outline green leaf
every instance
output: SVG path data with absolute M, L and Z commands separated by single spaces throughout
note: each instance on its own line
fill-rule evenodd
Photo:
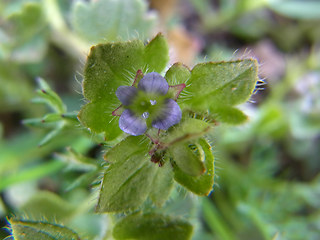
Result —
M 58 122 L 62 120 L 66 123 L 75 124 L 79 123 L 77 116 L 78 113 L 62 113 L 64 114 L 56 113 L 47 113 L 43 118 L 25 119 L 21 122 L 24 124 L 28 126 L 39 127 L 46 128 L 51 127 L 51 128 L 59 124 Z M 36 98 L 38 99 L 33 99 L 34 101 L 32 102 L 37 103 L 47 103 L 49 102 L 45 100 L 42 98 Z
M 115 109 L 110 109 L 110 103 L 104 102 L 100 102 L 96 103 L 90 103 L 82 107 L 79 113 L 78 117 L 80 121 L 94 133 L 98 133 L 105 132 L 105 137 L 107 141 L 114 139 L 122 133 L 121 129 L 119 128 L 118 117 L 112 116 L 111 112 Z
M 96 133 L 105 132 L 107 140 L 111 140 L 117 136 L 122 132 L 118 126 L 118 118 L 111 115 L 112 113 L 121 103 L 114 94 L 119 86 L 132 84 L 139 69 L 146 73 L 155 70 L 161 72 L 168 61 L 168 48 L 162 35 L 159 34 L 145 47 L 142 41 L 136 40 L 125 42 L 102 44 L 92 47 L 85 68 L 84 72 L 83 93 L 86 99 L 91 102 L 82 108 L 78 116 L 83 125 L 84 125 L 92 131 Z
M 84 75 L 85 76 L 83 93 L 86 98 L 91 101 L 105 99 L 112 101 L 117 100 L 115 92 L 120 85 L 130 85 L 133 83 L 136 73 L 139 69 L 146 73 L 150 72 L 156 69 L 160 72 L 163 70 L 168 60 L 168 48 L 162 35 L 159 34 L 145 46 L 143 42 L 139 40 L 124 42 L 101 44 L 92 47 L 85 66 Z M 161 56 L 157 55 L 159 49 L 162 53 Z M 116 103 L 120 103 L 119 101 L 115 101 Z M 161 69 L 159 66 L 160 62 Z
M 105 160 L 110 163 L 122 162 L 126 160 L 132 155 L 138 152 L 143 152 L 141 151 L 147 152 L 149 148 L 150 140 L 148 139 L 144 136 L 129 136 L 123 140 L 115 146 L 108 151 L 107 152 L 104 157 Z
M 43 118 L 36 118 L 32 119 L 26 119 L 22 120 L 22 124 L 27 125 L 25 126 L 36 127 L 47 127 L 47 125 L 44 125 L 42 119 Z M 50 127 L 52 127 L 51 124 Z
M 169 57 L 168 53 L 169 51 L 169 47 L 167 42 L 165 38 L 162 34 L 158 34 L 152 41 L 152 44 L 148 44 L 145 48 L 145 52 L 144 59 L 145 63 L 147 63 L 149 67 L 147 68 L 148 72 L 156 72 L 161 73 L 166 66 L 169 61 Z
M 39 62 L 44 56 L 48 46 L 47 42 L 47 38 L 46 29 L 47 23 L 45 15 L 43 9 L 42 4 L 35 2 L 30 2 L 24 1 L 24 3 L 17 4 L 16 9 L 7 14 L 8 25 L 7 31 L 10 41 L 6 41 L 4 44 L 10 51 L 8 55 L 11 60 L 22 63 L 30 63 Z M 6 28 L 6 25 L 3 26 Z
M 267 2 L 270 8 L 274 11 L 280 14 L 291 18 L 298 19 L 320 19 L 320 2 L 316 1 L 286 0 L 269 0 Z
M 97 178 L 101 172 L 100 170 L 94 170 L 83 174 L 76 179 L 72 182 L 66 187 L 65 191 L 68 192 L 80 186 L 87 188 L 88 186 L 92 186 L 95 185 L 95 182 Z
M 73 206 L 61 198 L 57 195 L 51 192 L 42 191 L 36 194 L 26 203 L 18 210 L 25 216 L 28 216 L 29 221 L 30 219 L 38 221 L 45 219 L 50 222 L 56 221 L 61 222 L 62 220 L 71 216 L 75 209 Z
M 257 80 L 257 61 L 252 59 L 247 59 L 245 60 L 241 60 L 230 62 L 213 62 L 198 64 L 193 68 L 191 77 L 188 83 L 189 85 L 186 89 L 192 96 L 192 98 L 186 100 L 185 103 L 190 104 L 192 109 L 203 111 L 205 111 L 212 106 L 222 106 L 229 105 L 233 106 L 247 101 L 253 93 Z
M 54 155 L 60 159 L 60 160 L 65 162 L 68 164 L 68 168 L 71 170 L 88 171 L 97 170 L 96 159 L 85 156 L 80 153 L 76 151 L 72 148 L 71 147 L 67 147 L 67 153 L 57 153 Z
M 215 121 L 222 122 L 230 124 L 241 124 L 245 122 L 248 118 L 242 111 L 236 108 L 232 107 L 225 105 L 227 106 L 211 106 L 209 110 L 210 111 L 210 115 Z
M 189 80 L 191 76 L 191 72 L 190 71 L 186 66 L 181 63 L 176 63 L 172 65 L 166 73 L 165 78 L 169 84 L 170 86 L 181 84 L 188 84 L 188 80 Z M 182 102 L 187 98 L 189 97 L 187 93 L 186 95 L 186 92 L 182 91 L 179 96 L 177 100 L 177 103 L 183 108 L 184 105 L 180 104 Z
M 181 63 L 176 63 L 172 65 L 166 73 L 165 78 L 167 81 L 169 85 L 177 85 L 183 83 L 187 83 L 187 82 L 191 76 L 191 74 L 190 70 L 186 66 Z
M 78 113 L 77 111 L 75 112 L 68 112 L 61 114 L 61 116 L 67 123 L 76 124 L 78 125 L 79 123 L 78 117 Z
M 15 41 L 20 43 L 27 41 L 32 38 L 37 34 L 44 28 L 46 24 L 46 20 L 42 9 L 41 4 L 34 2 L 26 2 L 20 11 L 15 12 L 8 16 L 8 20 L 13 25 L 12 29 L 13 33 L 16 38 Z
M 39 142 L 38 146 L 41 147 L 42 147 L 50 142 L 61 133 L 64 127 L 64 124 L 63 123 L 59 123 L 56 127 L 57 128 L 55 128 L 45 135 L 45 137 Z
M 73 6 L 71 20 L 74 30 L 84 39 L 92 43 L 96 43 L 103 42 L 120 40 L 125 41 L 139 36 L 144 39 L 149 37 L 150 32 L 155 23 L 156 17 L 155 15 L 147 13 L 148 8 L 146 2 L 142 0 L 119 0 L 115 1 L 111 0 L 101 0 L 97 1 L 92 1 L 89 3 L 82 1 L 76 1 Z
M 173 177 L 173 172 L 172 167 L 169 161 L 167 161 L 163 166 L 159 167 L 159 168 L 155 176 L 152 184 L 152 188 L 149 196 L 154 204 L 159 207 L 160 207 L 166 202 L 170 195 L 171 191 L 173 188 L 173 182 L 174 184 Z
M 140 153 L 132 156 L 121 165 L 111 165 L 105 173 L 96 211 L 99 212 L 122 212 L 137 209 L 146 200 L 151 189 L 154 176 L 158 167 L 150 161 L 149 157 L 145 157 L 145 153 Z
M 144 214 L 138 213 L 126 217 L 119 221 L 115 226 L 113 230 L 113 234 L 114 238 L 119 240 L 124 239 L 152 240 L 174 239 L 177 240 L 186 240 L 191 239 L 192 235 L 193 229 L 192 225 L 188 222 L 184 220 L 178 218 L 174 218 L 158 214 Z
M 257 61 L 252 59 L 247 59 L 230 62 L 212 62 L 199 64 L 194 67 L 191 72 L 191 77 L 186 88 L 187 94 L 182 101 L 183 107 L 195 112 L 206 115 L 209 120 L 228 123 L 231 124 L 238 124 L 243 123 L 247 119 L 246 115 L 239 110 L 233 107 L 248 100 L 253 93 L 258 79 L 257 72 Z M 193 97 L 188 97 L 189 95 Z
M 187 118 L 182 120 L 180 124 L 176 127 L 166 136 L 161 140 L 170 146 L 184 142 L 190 141 L 190 140 L 199 138 L 212 129 L 209 123 L 206 122 L 202 120 L 193 118 Z
M 139 146 L 139 141 L 134 148 L 134 146 L 130 147 L 133 139 L 139 140 L 139 138 L 133 136 L 126 139 L 115 147 L 107 156 L 106 159 L 112 163 L 105 172 L 98 203 L 96 210 L 98 212 L 117 212 L 131 210 L 138 208 L 147 198 L 151 190 L 153 181 L 159 167 L 150 161 L 150 157 L 145 147 Z M 122 148 L 126 151 L 121 152 Z M 146 142 L 142 144 L 149 145 Z
M 41 222 L 21 220 L 17 220 L 11 219 L 9 222 L 11 226 L 12 231 L 12 235 L 15 240 L 72 240 L 80 240 L 79 236 L 74 232 L 68 228 L 57 224 L 52 224 L 45 222 Z
M 46 114 L 42 119 L 43 124 L 45 122 L 47 123 L 52 122 L 56 122 L 62 120 L 62 118 L 61 114 L 55 113 L 48 113 L 50 114 Z
M 196 177 L 185 174 L 182 170 L 177 167 L 174 167 L 174 179 L 180 184 L 188 189 L 194 193 L 202 196 L 207 195 L 211 192 L 214 182 L 214 157 L 211 150 L 211 147 L 206 140 L 200 138 L 199 143 L 199 144 L 202 149 L 204 153 L 204 157 L 205 173 L 201 175 Z
M 53 110 L 57 112 L 62 114 L 63 113 L 66 111 L 66 107 L 61 99 L 51 88 L 45 81 L 44 79 L 40 78 L 38 78 L 37 81 L 40 88 L 37 92 L 48 104 Z
M 189 144 L 185 143 L 181 144 L 177 144 L 169 148 L 170 155 L 173 159 L 179 168 L 185 173 L 192 176 L 198 176 L 204 173 L 205 169 L 203 162 L 203 155 L 199 148 L 197 147 L 196 146 L 196 150 L 194 150 L 190 148 Z

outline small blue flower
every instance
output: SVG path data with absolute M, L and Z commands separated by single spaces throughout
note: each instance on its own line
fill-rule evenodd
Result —
M 182 116 L 181 109 L 174 99 L 173 100 L 168 92 L 170 87 L 165 79 L 160 74 L 153 72 L 145 75 L 138 84 L 137 88 L 133 86 L 121 86 L 117 89 L 116 94 L 117 98 L 121 101 L 124 109 L 120 117 L 119 124 L 120 129 L 129 134 L 136 136 L 144 134 L 150 126 L 160 129 L 166 130 L 170 127 L 180 122 Z M 179 94 L 185 86 L 184 84 L 179 89 Z

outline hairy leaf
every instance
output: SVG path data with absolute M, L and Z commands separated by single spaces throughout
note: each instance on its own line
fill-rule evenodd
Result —
M 65 201 L 57 195 L 51 192 L 42 191 L 33 196 L 31 199 L 20 208 L 20 212 L 28 217 L 29 220 L 34 220 L 39 221 L 43 219 L 52 222 L 56 221 L 60 221 L 68 217 L 73 213 L 75 209 L 72 205 Z
M 181 63 L 176 63 L 172 65 L 166 73 L 165 78 L 167 81 L 169 85 L 177 85 L 183 83 L 187 83 L 191 75 L 191 73 L 189 69 L 184 65 Z
M 174 184 L 173 177 L 173 170 L 171 165 L 170 162 L 166 162 L 163 166 L 159 167 L 152 184 L 152 188 L 149 196 L 154 204 L 160 207 L 161 206 L 166 202 L 170 195 L 171 191 L 173 188 L 173 182 Z
M 234 107 L 232 107 L 227 105 L 225 106 L 211 106 L 210 109 L 210 116 L 216 120 L 216 121 L 221 122 L 232 124 L 241 124 L 245 122 L 248 118 L 242 111 Z
M 167 43 L 163 35 L 159 34 L 158 35 L 158 36 L 152 40 L 152 44 L 148 44 L 145 48 L 144 59 L 144 61 L 147 65 L 146 69 L 145 67 L 146 72 L 156 72 L 160 73 L 164 70 L 166 66 L 169 61 L 169 56 L 168 51 L 169 53 L 169 48 Z
M 172 158 L 179 168 L 182 171 L 186 174 L 193 176 L 199 176 L 204 173 L 205 169 L 203 162 L 202 163 L 203 158 L 203 154 L 199 151 L 201 149 L 197 149 L 197 152 L 196 152 L 188 146 L 188 143 L 184 143 L 182 144 L 177 144 L 169 148 L 169 151 Z
M 47 223 L 48 222 L 41 222 L 21 220 L 17 220 L 11 219 L 9 222 L 11 226 L 12 231 L 12 235 L 15 240 L 53 240 L 80 240 L 79 236 L 74 232 L 68 228 L 60 225 Z
M 168 84 L 172 86 L 182 84 L 187 84 L 188 81 L 191 75 L 191 73 L 189 69 L 184 65 L 180 63 L 176 63 L 172 65 L 166 73 L 165 78 L 167 80 Z M 181 105 L 179 106 L 182 107 L 184 106 L 179 103 L 183 102 L 184 99 L 188 97 L 188 95 L 184 92 L 183 91 L 179 93 L 179 96 L 177 100 L 177 103 Z
M 158 168 L 159 167 L 150 161 L 150 157 L 146 151 L 139 151 L 129 155 L 125 158 L 119 160 L 108 168 L 105 173 L 96 210 L 98 212 L 121 212 L 136 209 L 147 199 L 152 187 L 152 183 Z
M 117 117 L 112 116 L 112 112 L 120 105 L 120 101 L 116 97 L 115 92 L 119 86 L 132 84 L 139 69 L 145 73 L 153 71 L 161 72 L 168 62 L 168 46 L 163 36 L 159 33 L 146 47 L 142 41 L 137 40 L 125 42 L 102 44 L 92 47 L 84 71 L 83 94 L 89 103 L 82 108 L 78 116 L 81 122 L 92 131 L 96 133 L 105 132 L 107 140 L 111 140 L 122 133 L 118 126 L 118 121 Z
M 150 141 L 149 139 L 144 136 L 129 136 L 116 145 L 105 154 L 104 159 L 108 162 L 113 163 L 118 162 L 122 162 L 126 160 L 132 155 L 138 152 L 147 152 L 149 147 Z
M 179 240 L 186 240 L 191 239 L 193 229 L 191 224 L 184 220 L 178 218 L 174 218 L 158 214 L 141 214 L 136 214 L 130 215 L 117 222 L 113 230 L 113 234 L 114 238 L 119 240 L 124 239 L 154 240 L 172 239 Z
M 252 59 L 247 59 L 230 62 L 212 62 L 199 64 L 194 67 L 191 72 L 191 77 L 189 81 L 186 90 L 190 96 L 185 99 L 184 106 L 196 112 L 207 112 L 209 109 L 209 114 L 212 118 L 217 117 L 217 120 L 224 121 L 231 123 L 236 123 L 243 122 L 245 118 L 244 114 L 242 114 L 230 107 L 243 103 L 251 97 L 258 79 L 257 74 L 257 61 Z
M 214 158 L 211 149 L 210 145 L 203 139 L 199 139 L 199 145 L 200 145 L 204 153 L 204 157 L 205 173 L 199 176 L 191 176 L 185 173 L 178 167 L 174 167 L 174 178 L 177 182 L 185 187 L 189 190 L 196 194 L 201 195 L 207 195 L 211 192 L 214 182 Z
M 247 59 L 245 60 L 240 60 L 232 62 L 213 62 L 198 64 L 192 70 L 192 75 L 190 79 L 190 85 L 187 89 L 192 94 L 192 99 L 190 102 L 194 108 L 205 108 L 205 111 L 209 105 L 236 105 L 244 102 L 248 100 L 252 93 L 256 84 L 257 78 L 257 60 Z
M 164 138 L 162 141 L 171 146 L 178 143 L 185 142 L 189 141 L 193 139 L 196 139 L 202 136 L 211 129 L 211 125 L 206 122 L 202 120 L 193 118 L 186 118 L 176 127 L 166 136 Z

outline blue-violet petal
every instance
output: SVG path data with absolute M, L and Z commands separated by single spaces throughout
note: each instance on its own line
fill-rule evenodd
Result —
M 136 136 L 144 134 L 144 133 L 147 129 L 147 126 L 145 120 L 141 117 L 134 115 L 129 109 L 125 109 L 122 113 L 119 120 L 119 126 L 121 130 L 129 134 Z
M 132 102 L 138 91 L 137 88 L 136 88 L 132 86 L 121 86 L 117 89 L 116 94 L 117 98 L 120 100 L 123 105 L 130 105 Z
M 151 73 L 146 74 L 140 81 L 138 84 L 138 88 L 146 92 L 158 93 L 164 95 L 168 92 L 169 86 L 167 82 L 164 77 L 163 77 L 159 74 L 155 72 L 151 72 Z
M 152 126 L 156 128 L 166 130 L 170 127 L 180 122 L 182 115 L 181 109 L 180 108 L 178 104 L 172 99 L 167 99 L 165 103 L 164 102 L 165 105 L 162 110 L 159 116 L 152 122 Z

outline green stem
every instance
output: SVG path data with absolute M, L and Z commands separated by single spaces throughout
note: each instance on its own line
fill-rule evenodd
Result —
M 224 240 L 231 240 L 236 239 L 234 235 L 233 237 L 232 231 L 228 228 L 226 223 L 222 220 L 213 204 L 212 204 L 208 198 L 203 198 L 202 204 L 203 210 L 204 220 L 205 218 L 206 222 L 213 233 L 217 235 L 219 239 Z
M 73 33 L 70 30 L 67 26 L 60 11 L 56 0 L 44 0 L 44 7 L 51 30 L 51 38 L 52 42 L 76 59 L 85 60 L 86 56 L 89 50 L 90 45 L 84 42 Z
M 271 236 L 270 236 L 268 231 L 266 222 L 263 221 L 255 210 L 251 208 L 248 213 L 253 222 L 257 227 L 260 231 L 262 235 L 265 240 L 269 240 Z

